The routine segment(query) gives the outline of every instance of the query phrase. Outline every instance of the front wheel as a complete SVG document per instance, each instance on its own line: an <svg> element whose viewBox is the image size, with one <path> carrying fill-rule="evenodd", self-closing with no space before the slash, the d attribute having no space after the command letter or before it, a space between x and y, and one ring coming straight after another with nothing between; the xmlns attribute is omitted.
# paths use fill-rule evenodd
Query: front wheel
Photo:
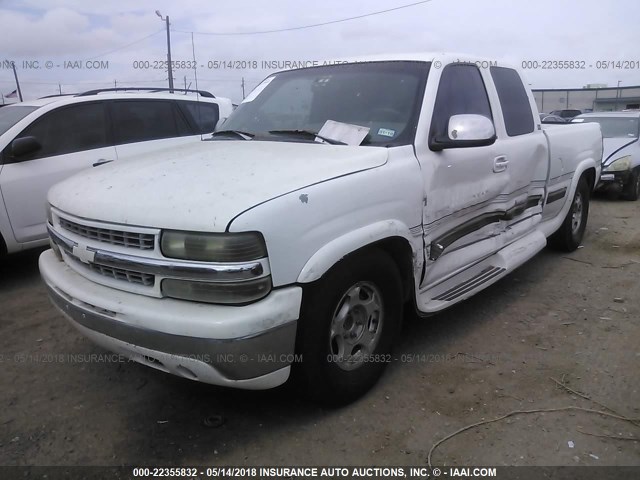
<svg viewBox="0 0 640 480"><path fill-rule="evenodd" d="M640 196L640 167L636 167L631 173L628 181L622 193L622 197L627 200L634 201L638 200Z"/></svg>
<svg viewBox="0 0 640 480"><path fill-rule="evenodd" d="M320 280L304 289L301 319L299 323L297 337L297 351L302 355L302 361L294 365L294 380L310 398L321 403L336 405L351 402L369 390L378 380L391 357L392 346L401 321L402 313L402 291L400 274L395 263L384 251L370 250L340 262Z"/></svg>
<svg viewBox="0 0 640 480"><path fill-rule="evenodd" d="M590 188L585 178L581 177L577 186L571 206L560 228L553 234L549 238L549 245L554 249L570 252L578 248L583 238L587 223L588 218L590 195Z"/></svg>

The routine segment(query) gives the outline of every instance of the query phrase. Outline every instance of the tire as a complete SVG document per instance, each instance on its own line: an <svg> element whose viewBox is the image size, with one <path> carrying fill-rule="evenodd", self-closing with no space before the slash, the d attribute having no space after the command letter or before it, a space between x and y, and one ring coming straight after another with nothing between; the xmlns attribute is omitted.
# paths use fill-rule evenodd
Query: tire
<svg viewBox="0 0 640 480"><path fill-rule="evenodd" d="M578 248L583 238L587 223L589 210L590 190L589 186L584 176L580 178L569 210L560 228L553 234L549 238L549 244L553 249L569 252L573 251Z"/></svg>
<svg viewBox="0 0 640 480"><path fill-rule="evenodd" d="M622 198L631 201L636 201L640 196L640 166L632 170L632 171L628 181L623 190L622 194Z"/></svg>
<svg viewBox="0 0 640 480"><path fill-rule="evenodd" d="M297 332L296 349L301 356L301 361L294 364L293 371L294 384L308 397L314 401L327 405L343 405L356 399L366 392L377 382L391 358L392 346L400 327L402 316L402 284L400 274L396 265L389 255L376 249L342 260L318 281L304 289L302 310Z"/></svg>

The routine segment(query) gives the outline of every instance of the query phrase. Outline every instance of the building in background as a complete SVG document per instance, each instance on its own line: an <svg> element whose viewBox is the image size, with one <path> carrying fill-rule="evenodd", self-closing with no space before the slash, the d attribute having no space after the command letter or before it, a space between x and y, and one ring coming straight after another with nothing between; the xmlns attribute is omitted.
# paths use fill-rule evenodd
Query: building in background
<svg viewBox="0 0 640 480"><path fill-rule="evenodd" d="M550 112L554 110L571 109L578 109L583 111L620 111L626 109L640 109L640 86L631 86L609 87L603 84L589 84L582 88L576 89L532 89L539 112Z"/></svg>

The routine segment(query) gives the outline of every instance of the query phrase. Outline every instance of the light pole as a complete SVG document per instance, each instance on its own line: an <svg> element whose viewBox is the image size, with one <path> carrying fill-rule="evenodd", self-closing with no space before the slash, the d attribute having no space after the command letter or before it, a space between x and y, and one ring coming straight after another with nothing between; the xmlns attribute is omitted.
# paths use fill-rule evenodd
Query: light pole
<svg viewBox="0 0 640 480"><path fill-rule="evenodd" d="M173 80L172 63L171 58L170 35L170 25L169 16L163 17L159 10L154 11L158 17L162 20L166 22L167 46L168 75L169 88L171 93L173 93L173 87L174 89Z"/></svg>

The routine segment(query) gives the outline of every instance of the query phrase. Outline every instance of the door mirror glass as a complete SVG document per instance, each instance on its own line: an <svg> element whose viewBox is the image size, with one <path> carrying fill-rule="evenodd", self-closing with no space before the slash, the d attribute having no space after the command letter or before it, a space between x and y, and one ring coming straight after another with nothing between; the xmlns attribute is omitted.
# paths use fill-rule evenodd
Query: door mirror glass
<svg viewBox="0 0 640 480"><path fill-rule="evenodd" d="M482 141L488 141L493 139L495 135L495 131L493 123L490 119L482 115L472 114L461 114L450 117L448 124L448 139L455 142L460 141L471 141L475 142Z"/></svg>
<svg viewBox="0 0 640 480"><path fill-rule="evenodd" d="M33 136L25 136L27 137L16 138L11 144L11 154L16 158L30 154L35 152L41 149L41 145L39 141Z"/></svg>

